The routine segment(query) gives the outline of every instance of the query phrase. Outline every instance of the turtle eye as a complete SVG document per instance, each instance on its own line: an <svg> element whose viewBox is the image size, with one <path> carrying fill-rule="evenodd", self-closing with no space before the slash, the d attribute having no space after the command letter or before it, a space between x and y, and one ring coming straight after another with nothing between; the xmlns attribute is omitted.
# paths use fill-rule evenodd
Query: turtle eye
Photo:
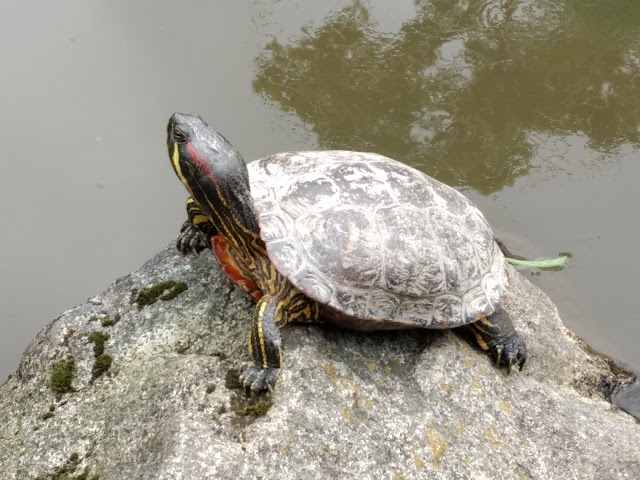
<svg viewBox="0 0 640 480"><path fill-rule="evenodd" d="M179 128L178 127L174 127L173 135L174 139L177 143L183 143L187 141L187 137L186 133Z"/></svg>

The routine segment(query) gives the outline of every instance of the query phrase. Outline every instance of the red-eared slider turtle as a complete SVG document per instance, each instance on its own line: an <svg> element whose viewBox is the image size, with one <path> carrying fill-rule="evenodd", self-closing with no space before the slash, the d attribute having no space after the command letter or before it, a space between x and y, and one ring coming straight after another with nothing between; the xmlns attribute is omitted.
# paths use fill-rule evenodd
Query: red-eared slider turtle
<svg viewBox="0 0 640 480"><path fill-rule="evenodd" d="M280 328L289 323L325 321L359 330L468 327L479 346L510 371L513 365L523 366L526 359L526 348L501 305L509 287L505 260L482 213L464 195L408 166L377 154L342 151L295 152L273 155L247 165L231 144L199 117L175 113L168 123L168 150L175 172L190 194L187 204L188 217L178 239L178 248L185 253L211 246L226 274L258 302L252 320L249 346L254 362L242 371L241 381L256 392L274 385L282 364Z"/></svg>

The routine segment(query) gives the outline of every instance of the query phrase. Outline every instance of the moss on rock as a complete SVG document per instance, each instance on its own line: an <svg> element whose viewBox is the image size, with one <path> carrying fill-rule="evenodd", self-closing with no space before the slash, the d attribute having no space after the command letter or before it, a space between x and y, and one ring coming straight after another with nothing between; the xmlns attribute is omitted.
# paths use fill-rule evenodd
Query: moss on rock
<svg viewBox="0 0 640 480"><path fill-rule="evenodd" d="M140 310L145 306L150 305L159 300L167 301L172 299L188 289L187 283L181 281L167 280L137 292L134 301Z"/></svg>
<svg viewBox="0 0 640 480"><path fill-rule="evenodd" d="M102 332L98 331L94 331L88 336L88 340L94 344L94 355L96 358L104 354L105 347L106 341L110 338L109 334Z"/></svg>
<svg viewBox="0 0 640 480"><path fill-rule="evenodd" d="M233 411L239 416L248 416L261 417L266 415L273 403L269 399L263 398L259 398L254 402L242 408L237 408Z"/></svg>
<svg viewBox="0 0 640 480"><path fill-rule="evenodd" d="M112 317L108 317L104 318L101 319L101 325L104 327L110 327L115 325L119 322L121 318L119 314L117 314Z"/></svg>
<svg viewBox="0 0 640 480"><path fill-rule="evenodd" d="M112 365L113 359L110 355L106 354L102 354L96 358L94 364L92 368L92 376L91 381L94 381L108 371Z"/></svg>
<svg viewBox="0 0 640 480"><path fill-rule="evenodd" d="M74 375L75 366L75 362L73 358L69 357L69 358L57 362L53 364L52 372L48 386L55 394L60 395L72 391L72 383Z"/></svg>

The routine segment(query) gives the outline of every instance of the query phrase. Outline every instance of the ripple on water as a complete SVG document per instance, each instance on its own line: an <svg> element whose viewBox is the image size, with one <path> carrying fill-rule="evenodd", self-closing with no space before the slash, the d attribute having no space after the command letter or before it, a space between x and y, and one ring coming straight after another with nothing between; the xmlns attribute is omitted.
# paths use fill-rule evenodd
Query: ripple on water
<svg viewBox="0 0 640 480"><path fill-rule="evenodd" d="M529 37L545 37L559 35L566 31L574 16L572 7L564 0L465 0L458 3L462 8L476 17L484 30L500 30L506 28L517 28L520 33Z"/></svg>

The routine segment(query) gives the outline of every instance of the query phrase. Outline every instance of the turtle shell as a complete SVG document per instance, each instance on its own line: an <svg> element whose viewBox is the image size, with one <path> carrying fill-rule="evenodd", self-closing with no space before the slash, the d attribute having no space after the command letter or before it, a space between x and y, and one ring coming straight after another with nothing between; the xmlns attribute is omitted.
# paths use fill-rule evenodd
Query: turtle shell
<svg viewBox="0 0 640 480"><path fill-rule="evenodd" d="M300 290L341 317L396 327L450 328L473 322L494 312L504 299L509 286L504 256L497 246L491 229L479 209L456 190L404 164L377 154L342 151L312 151L277 154L249 163L250 181L262 236L270 258L278 270Z"/></svg>

